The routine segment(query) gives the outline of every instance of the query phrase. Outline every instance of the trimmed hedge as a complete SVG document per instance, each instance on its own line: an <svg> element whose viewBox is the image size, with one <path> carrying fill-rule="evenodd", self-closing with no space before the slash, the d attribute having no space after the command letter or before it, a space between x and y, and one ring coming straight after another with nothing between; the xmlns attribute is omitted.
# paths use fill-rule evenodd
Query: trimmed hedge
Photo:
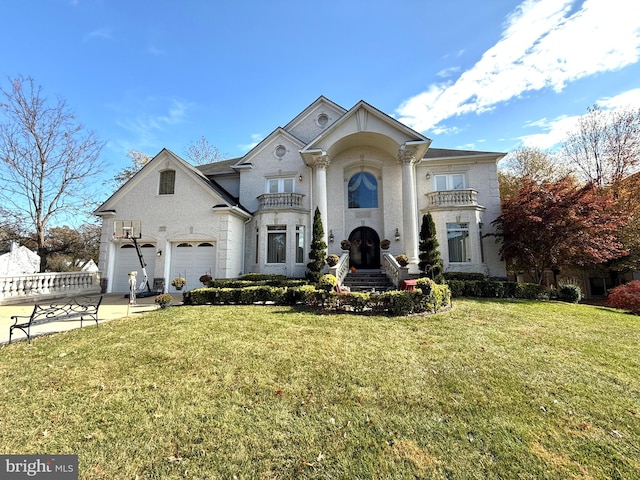
<svg viewBox="0 0 640 480"><path fill-rule="evenodd" d="M452 297L505 298L528 299L540 299L544 294L544 288L540 285L529 283L523 283L483 280L456 280L452 279L447 281Z"/></svg>
<svg viewBox="0 0 640 480"><path fill-rule="evenodd" d="M427 294L418 288L413 291L393 291L376 294L357 292L339 294L333 290L318 289L311 285L306 285L295 287L276 287L261 285L242 288L200 288L188 291L183 294L184 305L246 304L267 303L282 305L305 305L330 311L348 311L358 313L369 311L373 313L394 316L407 315L413 313L430 312L434 313L451 304L451 293L447 285L433 284Z"/></svg>

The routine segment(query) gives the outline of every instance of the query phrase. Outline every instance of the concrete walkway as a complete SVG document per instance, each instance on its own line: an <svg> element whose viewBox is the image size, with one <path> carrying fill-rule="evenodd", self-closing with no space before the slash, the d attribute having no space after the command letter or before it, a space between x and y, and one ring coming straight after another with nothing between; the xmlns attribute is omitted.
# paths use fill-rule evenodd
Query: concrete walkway
<svg viewBox="0 0 640 480"><path fill-rule="evenodd" d="M137 315L160 308L154 303L155 296L137 298L136 305L129 305L129 299L120 294L105 294L98 312L99 324L110 320ZM9 337L9 328L14 322L10 317L14 315L30 315L36 302L32 300L22 304L0 306L0 345L8 343ZM80 327L80 319L72 319L45 323L31 328L31 334L32 340L39 335L64 331ZM12 342L26 340L26 335L20 330L15 329ZM182 294L173 294L173 305L182 305ZM83 322L83 328L95 328L95 322L88 320ZM41 302L45 305L55 303L65 303L64 299Z"/></svg>

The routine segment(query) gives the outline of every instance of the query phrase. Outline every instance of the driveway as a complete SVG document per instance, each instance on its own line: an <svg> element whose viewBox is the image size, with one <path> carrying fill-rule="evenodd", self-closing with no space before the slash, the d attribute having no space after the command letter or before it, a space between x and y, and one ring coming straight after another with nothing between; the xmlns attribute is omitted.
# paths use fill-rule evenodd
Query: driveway
<svg viewBox="0 0 640 480"><path fill-rule="evenodd" d="M122 294L105 294L99 309L98 319L100 323L115 319L138 315L159 308L154 302L155 296L137 298L135 305L129 305L129 299ZM30 315L36 302L34 299L23 304L0 306L0 345L7 343L9 339L9 327L15 322L11 319L11 315ZM72 319L45 323L32 327L31 332L32 339L39 335L64 331L80 327L80 319ZM26 339L25 335L19 330L14 330L13 342ZM173 294L173 305L182 305L182 294ZM89 320L82 323L84 328L95 328L94 321ZM66 299L43 301L43 305L55 303L64 303Z"/></svg>

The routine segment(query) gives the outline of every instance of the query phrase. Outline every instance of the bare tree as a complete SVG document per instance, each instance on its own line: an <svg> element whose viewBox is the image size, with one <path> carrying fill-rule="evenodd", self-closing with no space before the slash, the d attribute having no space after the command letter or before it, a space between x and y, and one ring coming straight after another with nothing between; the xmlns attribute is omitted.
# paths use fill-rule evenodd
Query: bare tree
<svg viewBox="0 0 640 480"><path fill-rule="evenodd" d="M129 158L132 162L130 166L126 167L115 175L111 182L116 189L120 188L123 185L130 179L153 158L146 154L130 148L126 153Z"/></svg>
<svg viewBox="0 0 640 480"><path fill-rule="evenodd" d="M203 135L198 141L190 143L187 149L187 153L186 155L192 164L197 165L202 165L219 161L224 159L224 155L219 150L216 146L210 144L206 138Z"/></svg>
<svg viewBox="0 0 640 480"><path fill-rule="evenodd" d="M500 193L503 200L513 197L523 185L524 179L532 180L537 183L546 182L551 182L563 177L568 174L565 167L555 160L553 156L548 152L537 148L523 147L515 150L508 155L501 163L501 168L498 175Z"/></svg>
<svg viewBox="0 0 640 480"><path fill-rule="evenodd" d="M0 109L3 118L0 124L0 160L3 166L0 177L3 186L0 195L4 208L35 231L38 253L41 257L41 270L46 269L46 233L48 224L56 217L88 211L95 196L88 193L88 188L93 180L101 171L102 166L99 159L103 144L98 140L93 132L85 130L77 121L62 98L51 103L44 95L41 86L37 86L32 78L19 77L15 79L9 79L10 88L1 90L6 102L1 104Z"/></svg>
<svg viewBox="0 0 640 480"><path fill-rule="evenodd" d="M640 164L640 109L627 109L615 112L605 111L595 104L579 119L577 130L569 135L563 146L562 150L569 164L573 166L583 180L593 182L600 187L614 186L619 184L625 177L635 172Z"/></svg>

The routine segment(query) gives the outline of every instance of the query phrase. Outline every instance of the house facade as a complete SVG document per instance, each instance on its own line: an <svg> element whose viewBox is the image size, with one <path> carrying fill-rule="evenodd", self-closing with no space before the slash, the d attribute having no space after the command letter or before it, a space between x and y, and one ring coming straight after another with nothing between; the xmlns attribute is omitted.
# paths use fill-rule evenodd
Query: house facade
<svg viewBox="0 0 640 480"><path fill-rule="evenodd" d="M128 272L142 269L132 240L114 237L114 228L123 221L140 220L141 234L137 242L146 264L146 272L153 290L174 291L169 282L178 275L187 279L187 289L199 286L198 278L206 272L215 278L235 278L250 271L304 278L311 240L314 211L319 208L329 253L341 254L341 240L350 240L349 264L359 270L380 270L384 253L408 255L410 272L417 273L419 232L423 215L431 213L435 223L445 271L479 272L491 277L506 277L505 267L498 253L491 223L500 213L497 163L504 155L500 153L431 148L431 140L361 100L348 110L321 96L283 127L279 127L243 157L194 167L165 148L94 212L103 219L99 264L105 292L128 292ZM390 240L389 250L381 250L380 242Z"/></svg>

